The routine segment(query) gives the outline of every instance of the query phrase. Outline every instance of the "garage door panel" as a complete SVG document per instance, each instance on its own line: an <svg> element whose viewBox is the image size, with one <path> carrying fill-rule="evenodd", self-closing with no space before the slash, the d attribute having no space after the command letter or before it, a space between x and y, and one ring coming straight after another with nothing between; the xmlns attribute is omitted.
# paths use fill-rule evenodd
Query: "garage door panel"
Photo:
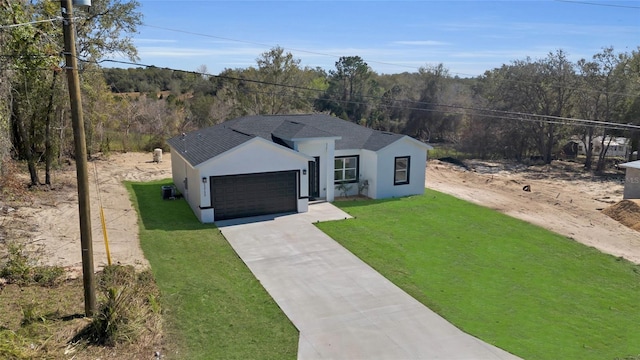
<svg viewBox="0 0 640 360"><path fill-rule="evenodd" d="M297 211L297 172L292 170L287 172L277 172L211 177L211 194L215 215L215 220L219 220L276 213L293 212Z"/></svg>

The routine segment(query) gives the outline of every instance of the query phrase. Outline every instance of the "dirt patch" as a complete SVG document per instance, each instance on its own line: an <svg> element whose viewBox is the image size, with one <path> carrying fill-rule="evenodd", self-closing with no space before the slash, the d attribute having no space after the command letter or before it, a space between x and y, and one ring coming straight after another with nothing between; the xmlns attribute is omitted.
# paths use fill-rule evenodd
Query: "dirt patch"
<svg viewBox="0 0 640 360"><path fill-rule="evenodd" d="M125 265L133 265L140 270L149 266L139 245L137 215L132 207L128 194L122 181L148 181L162 179L171 177L171 154L164 154L160 163L153 162L153 153L116 153L105 156L100 156L89 162L89 170L92 236L95 268L98 270L107 264L107 259L100 217L100 202L104 211L110 250L113 262ZM78 272L82 264L80 244L78 207L75 165L71 164L54 172L51 188L37 190L30 198L28 202L3 204L0 214L0 223L7 232L14 232L12 238L25 239L29 250L34 253L43 265L63 266L72 272Z"/></svg>
<svg viewBox="0 0 640 360"><path fill-rule="evenodd" d="M484 206L500 211L506 214L540 226L612 255L623 257L635 263L640 263L640 233L626 227L602 213L603 209L622 200L624 172L615 172L600 177L584 171L579 163L556 161L549 165L528 166L509 162L492 161L464 161L466 168L446 162L430 160L427 167L426 178L426 187ZM530 191L522 190L528 184Z"/></svg>
<svg viewBox="0 0 640 360"><path fill-rule="evenodd" d="M609 207L601 211L606 215L628 227L637 231L640 231L640 200L622 200L616 204Z"/></svg>

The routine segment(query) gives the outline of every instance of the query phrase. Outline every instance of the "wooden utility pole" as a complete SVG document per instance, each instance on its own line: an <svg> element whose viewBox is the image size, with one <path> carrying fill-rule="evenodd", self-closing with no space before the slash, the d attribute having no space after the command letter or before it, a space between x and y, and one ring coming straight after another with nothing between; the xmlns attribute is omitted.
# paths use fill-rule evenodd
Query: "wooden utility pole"
<svg viewBox="0 0 640 360"><path fill-rule="evenodd" d="M73 24L73 17L72 0L61 0L62 8L64 39L64 48L72 117L72 124L74 136L79 210L81 248L82 252L83 278L85 305L85 315L89 317L95 313L96 309L95 281L94 270L91 227L89 187L86 143L80 91L80 87L75 46L75 30Z"/></svg>

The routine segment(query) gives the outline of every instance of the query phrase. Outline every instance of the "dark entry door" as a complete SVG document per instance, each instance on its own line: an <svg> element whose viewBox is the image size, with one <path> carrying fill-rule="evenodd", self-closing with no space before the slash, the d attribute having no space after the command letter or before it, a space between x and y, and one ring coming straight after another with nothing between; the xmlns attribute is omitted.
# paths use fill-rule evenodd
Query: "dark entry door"
<svg viewBox="0 0 640 360"><path fill-rule="evenodd" d="M211 194L215 220L220 220L236 218L297 211L297 171L287 171L285 172L274 172L211 177Z"/></svg>
<svg viewBox="0 0 640 360"><path fill-rule="evenodd" d="M320 157L314 157L315 161L309 161L308 168L309 166L309 196L311 200L314 200L320 196Z"/></svg>

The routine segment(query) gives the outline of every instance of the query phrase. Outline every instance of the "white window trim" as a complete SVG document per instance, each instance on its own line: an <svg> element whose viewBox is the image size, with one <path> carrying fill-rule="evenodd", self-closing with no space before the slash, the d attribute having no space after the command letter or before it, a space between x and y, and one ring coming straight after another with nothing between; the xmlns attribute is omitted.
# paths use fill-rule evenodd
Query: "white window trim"
<svg viewBox="0 0 640 360"><path fill-rule="evenodd" d="M411 157L409 156L400 156L394 158L394 185L406 185L410 183L410 173ZM404 169L398 169L398 160L402 160L400 159L406 160L406 168ZM397 176L399 172L403 172L406 174L405 178L406 180L399 181Z"/></svg>
<svg viewBox="0 0 640 360"><path fill-rule="evenodd" d="M346 162L342 160L343 166L342 168L334 168L334 183L338 184L343 183L357 183L359 179L359 155L351 155L347 156L336 156L334 159L334 165L336 160L341 160L353 158L356 164L355 168L350 167L345 169L344 165ZM345 179L345 175L347 170L355 170L355 178ZM341 171L343 180L335 180L335 172Z"/></svg>

